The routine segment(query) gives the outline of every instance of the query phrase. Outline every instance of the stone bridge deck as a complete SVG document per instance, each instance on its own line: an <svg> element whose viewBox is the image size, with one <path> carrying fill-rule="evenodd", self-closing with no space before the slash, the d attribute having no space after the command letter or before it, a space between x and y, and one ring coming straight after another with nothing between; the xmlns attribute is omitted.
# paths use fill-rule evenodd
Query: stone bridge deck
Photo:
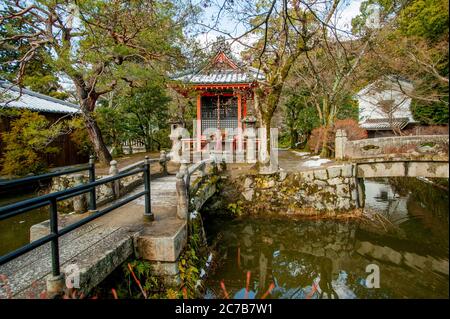
<svg viewBox="0 0 450 319"><path fill-rule="evenodd" d="M145 255L148 259L160 262L175 262L184 245L186 229L186 222L176 217L176 191L175 187L176 179L174 174L156 179L151 182L151 196L152 210L155 216L155 222L145 222L143 217L144 209L144 198L142 197L123 206L65 235L60 238L60 257L61 271L69 275L74 273L74 268L67 268L74 264L80 270L80 285L83 291L87 292L98 284L118 266L135 253ZM45 290L47 277L51 272L51 263L50 242L0 267L0 274L7 275L7 283L0 284L0 298L39 298L41 292ZM86 216L86 214L61 217L60 228ZM143 190L143 185L134 190L133 194ZM172 267L171 271L175 272L176 268ZM139 242L144 243L138 246Z"/></svg>

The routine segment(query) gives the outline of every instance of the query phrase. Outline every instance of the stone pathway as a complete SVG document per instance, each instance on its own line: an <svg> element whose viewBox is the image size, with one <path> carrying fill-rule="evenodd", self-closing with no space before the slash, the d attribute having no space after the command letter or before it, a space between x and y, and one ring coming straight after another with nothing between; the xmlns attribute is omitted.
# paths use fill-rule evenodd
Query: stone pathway
<svg viewBox="0 0 450 319"><path fill-rule="evenodd" d="M176 191L175 187L176 179L175 174L156 179L151 182L151 196L152 210L155 216L155 222L147 222L143 220L144 206L144 198L142 197L127 204L65 235L60 238L60 259L62 272L69 265L76 265L80 271L80 281L82 286L90 289L99 283L134 252L134 239L142 235L150 241L155 240L164 241L164 238L173 238L180 230L185 228L185 221L176 218ZM46 278L51 272L51 259L50 242L0 267L0 273L7 276L8 284L0 284L0 298L39 298L39 294L45 289ZM62 222L67 225L88 215L71 215ZM138 193L144 189L141 185L129 195Z"/></svg>

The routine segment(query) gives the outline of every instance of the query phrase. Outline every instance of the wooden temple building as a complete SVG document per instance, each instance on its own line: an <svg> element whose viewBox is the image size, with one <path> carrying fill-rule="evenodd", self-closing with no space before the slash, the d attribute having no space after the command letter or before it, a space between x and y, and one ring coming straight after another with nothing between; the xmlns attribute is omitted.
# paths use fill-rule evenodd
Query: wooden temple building
<svg viewBox="0 0 450 319"><path fill-rule="evenodd" d="M193 72L174 78L174 80L181 82L189 92L195 92L196 96L196 120L194 124L194 136L191 140L193 150L200 151L207 142L209 137L220 131L221 141L233 141L233 147L242 147L242 143L237 143L237 139L242 138L242 131L245 127L243 119L253 107L254 95L253 91L258 84L258 81L265 79L262 72L252 67L245 66L232 56L232 54L221 49L201 68Z"/></svg>

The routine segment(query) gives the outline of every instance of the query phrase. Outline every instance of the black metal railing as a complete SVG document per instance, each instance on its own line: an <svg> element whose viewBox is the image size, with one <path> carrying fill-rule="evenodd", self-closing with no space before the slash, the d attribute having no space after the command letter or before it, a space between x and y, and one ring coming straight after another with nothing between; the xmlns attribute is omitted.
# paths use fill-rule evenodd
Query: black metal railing
<svg viewBox="0 0 450 319"><path fill-rule="evenodd" d="M16 187L16 186L25 185L30 183L37 182L51 178L75 173L88 170L89 174L89 181L90 183L95 181L95 156L90 156L88 164L82 165L78 167L63 170L44 174L6 181L0 182L0 189ZM89 210L96 210L96 203L95 196L96 198L95 186L90 190L89 203Z"/></svg>
<svg viewBox="0 0 450 319"><path fill-rule="evenodd" d="M0 221L16 216L34 209L49 205L50 209L50 234L45 236L4 255L0 257L0 266L47 243L51 242L52 266L52 272L54 276L60 276L59 237L60 237L111 211L128 203L144 195L145 203L144 217L148 220L153 220L153 215L151 211L150 192L150 160L146 157L143 165L132 170L108 177L97 180L95 180L95 175L94 158L90 159L89 164L76 169L65 170L65 171L46 174L0 183L0 187L6 187L20 185L29 182L76 172L84 170L89 170L89 183L84 184L68 189L48 194L0 207ZM144 191L138 193L118 201L107 207L100 210L96 210L95 187L113 182L125 177L140 173L143 173L144 179ZM94 212L90 215L61 229L58 229L57 203L62 200L90 192L90 209Z"/></svg>

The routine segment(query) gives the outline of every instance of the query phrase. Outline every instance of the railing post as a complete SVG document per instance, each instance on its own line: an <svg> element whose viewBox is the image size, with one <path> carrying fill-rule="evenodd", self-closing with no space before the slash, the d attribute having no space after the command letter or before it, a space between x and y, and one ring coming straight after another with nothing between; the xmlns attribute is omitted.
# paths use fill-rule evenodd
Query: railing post
<svg viewBox="0 0 450 319"><path fill-rule="evenodd" d="M200 177L203 178L206 176L206 164L207 163L203 162L200 167Z"/></svg>
<svg viewBox="0 0 450 319"><path fill-rule="evenodd" d="M82 213L86 212L86 195L84 194L80 194L82 195L75 196L72 201L73 203L73 208L75 213ZM75 181L75 186L79 186L83 184L83 175L81 174L77 174L73 176Z"/></svg>
<svg viewBox="0 0 450 319"><path fill-rule="evenodd" d="M182 161L181 164L180 168L180 172L184 173L183 174L183 177L185 182L185 186L188 194L189 194L190 182L190 177L187 164L186 161Z"/></svg>
<svg viewBox="0 0 450 319"><path fill-rule="evenodd" d="M89 159L89 183L95 182L95 156L91 155ZM96 209L96 191L95 187L92 187L89 197L89 210L91 211L95 211Z"/></svg>
<svg viewBox="0 0 450 319"><path fill-rule="evenodd" d="M184 171L180 169L176 176L177 180L176 180L177 202L177 214L178 218L185 220L187 220L188 214L188 210L189 200L187 188L186 189L185 177L184 175L186 171L184 169Z"/></svg>
<svg viewBox="0 0 450 319"><path fill-rule="evenodd" d="M159 163L160 163L162 171L162 174L166 175L167 173L167 158L165 150L161 150L160 155Z"/></svg>
<svg viewBox="0 0 450 319"><path fill-rule="evenodd" d="M58 230L58 226L57 203L56 198L52 198L50 204L50 233L55 236L51 241L52 272L52 275L48 278L46 283L47 287L47 292L49 296L53 296L62 293L64 286L64 275L60 273L59 245Z"/></svg>
<svg viewBox="0 0 450 319"><path fill-rule="evenodd" d="M335 141L335 158L341 160L345 158L345 151L347 140L347 135L346 131L342 129L338 129L336 132Z"/></svg>
<svg viewBox="0 0 450 319"><path fill-rule="evenodd" d="M111 185L112 189L114 198L116 198L116 199L120 197L120 181L118 180L116 180L111 183ZM117 162L116 160L112 160L110 163L110 165L109 174L113 176L119 174L119 171L117 166Z"/></svg>
<svg viewBox="0 0 450 319"><path fill-rule="evenodd" d="M145 201L145 205L144 218L149 221L153 221L154 220L154 216L151 210L151 189L150 185L151 181L150 168L150 161L148 156L145 156L144 165L145 170L144 171L144 180L145 196L144 194Z"/></svg>

